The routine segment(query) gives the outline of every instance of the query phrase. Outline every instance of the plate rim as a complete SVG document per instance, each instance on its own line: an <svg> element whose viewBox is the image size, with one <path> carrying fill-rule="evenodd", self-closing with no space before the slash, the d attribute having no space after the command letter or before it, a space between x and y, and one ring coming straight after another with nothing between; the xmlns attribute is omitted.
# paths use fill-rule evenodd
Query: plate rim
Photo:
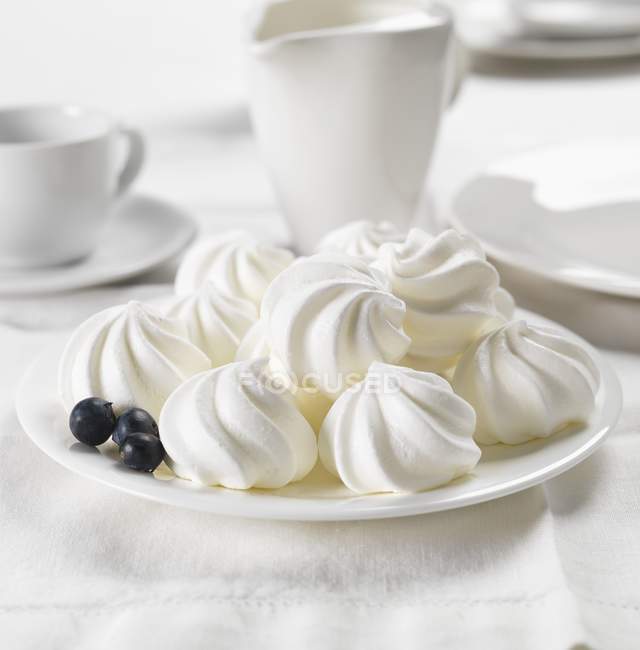
<svg viewBox="0 0 640 650"><path fill-rule="evenodd" d="M520 309L518 315L568 332L583 344L593 356L601 374L602 405L599 411L601 416L607 414L606 421L577 449L548 465L535 469L516 479L511 479L498 486L490 486L426 504L420 498L435 491L411 494L383 495L389 504L367 504L367 497L380 497L380 494L355 496L348 499L313 499L270 494L266 491L250 492L195 486L190 498L185 500L185 490L176 491L169 486L173 480L184 480L177 478L166 481L156 479L149 484L150 475L124 471L116 482L106 463L104 471L97 474L90 472L81 459L55 443L56 438L52 435L50 444L40 435L33 435L33 401L28 388L40 366L52 355L59 356L62 343L62 335L47 346L30 365L20 380L14 398L16 415L24 433L42 452L67 470L122 492L167 505L218 515L268 520L317 521L336 521L380 519L403 517L455 509L493 500L533 487L570 469L589 456L600 446L615 427L622 409L622 390L616 374L607 360L591 345L565 327L529 311ZM247 497L259 497L253 499L247 507ZM313 503L312 510L305 510L309 503ZM402 498L402 503L394 502L394 498Z"/></svg>
<svg viewBox="0 0 640 650"><path fill-rule="evenodd" d="M594 283L588 280L557 275L552 271L546 270L541 262L532 265L524 262L505 248L495 244L479 234L465 222L459 213L458 202L460 198L470 185L484 177L492 175L492 170L499 166L503 167L526 156L566 149L578 143L574 140L557 142L525 149L514 154L501 157L488 163L482 170L466 180L463 184L456 189L450 201L446 216L446 220L450 226L462 233L470 235L480 242L488 257L507 267L572 288L576 288L593 292L604 295L636 299L640 298L640 277L638 277L637 286L610 286L603 283ZM618 139L608 138L596 138L598 143L620 143Z"/></svg>
<svg viewBox="0 0 640 650"><path fill-rule="evenodd" d="M121 270L114 268L110 273L103 270L87 275L81 272L84 267L84 261L79 261L75 267L79 272L71 278L67 276L55 280L56 267L33 270L53 275L53 279L44 289L24 285L16 272L17 284L13 284L16 279L2 279L2 272L0 268L0 298L13 298L35 296L51 293L63 293L69 291L98 287L132 278L154 269L179 255L196 237L198 230L197 223L184 208L171 201L147 192L132 192L124 197L117 210L122 208L122 204L128 201L141 200L148 201L161 206L173 221L174 231L171 237L167 238L166 243L158 252L151 251L143 261L137 260Z"/></svg>
<svg viewBox="0 0 640 650"><path fill-rule="evenodd" d="M467 42L468 49L480 55L491 56L499 58L526 61L554 61L567 62L598 61L635 58L640 55L640 36L631 37L625 36L617 39L626 41L625 46L618 49L602 50L598 52L583 50L584 51L561 52L544 40L531 38L523 39L519 45L516 41L508 41L489 43L481 45L477 42ZM593 43L599 39L588 39Z"/></svg>
<svg viewBox="0 0 640 650"><path fill-rule="evenodd" d="M627 34L622 36L600 37L593 36L575 39L563 39L556 42L553 38L547 39L525 34L512 34L500 32L490 20L485 19L478 30L478 16L474 15L475 26L464 13L459 21L460 37L466 46L476 54L516 60L576 62L634 58L640 54L640 34ZM497 11L503 20L514 20L509 16L506 0L473 0L464 8L468 12L477 11L476 6L481 6L486 13L487 8ZM614 42L615 46L606 48ZM599 46L599 50L590 49Z"/></svg>

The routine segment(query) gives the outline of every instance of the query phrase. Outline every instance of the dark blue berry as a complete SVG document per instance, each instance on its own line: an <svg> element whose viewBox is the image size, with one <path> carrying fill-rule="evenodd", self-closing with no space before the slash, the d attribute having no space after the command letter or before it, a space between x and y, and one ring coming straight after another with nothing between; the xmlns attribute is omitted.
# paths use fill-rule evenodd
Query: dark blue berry
<svg viewBox="0 0 640 650"><path fill-rule="evenodd" d="M159 438L153 434L142 432L133 432L128 435L120 448L120 456L126 466L134 470L150 472L154 471L163 460L165 454L163 446Z"/></svg>
<svg viewBox="0 0 640 650"><path fill-rule="evenodd" d="M112 436L113 441L120 447L128 435L135 432L152 434L157 437L159 436L158 427L154 419L148 412L143 409L134 407L123 412L118 418L115 429Z"/></svg>
<svg viewBox="0 0 640 650"><path fill-rule="evenodd" d="M82 400L75 405L69 416L69 427L74 436L82 443L93 446L99 445L107 441L116 426L116 418L112 408L112 403L96 397L91 397Z"/></svg>

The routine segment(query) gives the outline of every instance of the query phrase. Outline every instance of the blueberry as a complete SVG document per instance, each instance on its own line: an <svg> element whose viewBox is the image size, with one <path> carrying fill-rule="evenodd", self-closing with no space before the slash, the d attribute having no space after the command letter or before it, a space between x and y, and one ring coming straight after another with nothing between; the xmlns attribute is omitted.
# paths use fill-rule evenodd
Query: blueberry
<svg viewBox="0 0 640 650"><path fill-rule="evenodd" d="M151 434L157 437L159 436L158 427L152 416L146 410L139 408L130 408L122 413L119 417L114 431L112 437L113 441L119 446L121 446L129 434L134 432Z"/></svg>
<svg viewBox="0 0 640 650"><path fill-rule="evenodd" d="M116 426L116 418L112 408L112 403L96 397L92 397L81 400L73 408L69 417L69 426L74 436L81 442L88 445L96 446L106 442Z"/></svg>
<svg viewBox="0 0 640 650"><path fill-rule="evenodd" d="M154 471L163 460L165 454L163 446L159 438L152 434L144 432L133 432L128 434L120 449L120 456L126 466L134 470L150 472Z"/></svg>

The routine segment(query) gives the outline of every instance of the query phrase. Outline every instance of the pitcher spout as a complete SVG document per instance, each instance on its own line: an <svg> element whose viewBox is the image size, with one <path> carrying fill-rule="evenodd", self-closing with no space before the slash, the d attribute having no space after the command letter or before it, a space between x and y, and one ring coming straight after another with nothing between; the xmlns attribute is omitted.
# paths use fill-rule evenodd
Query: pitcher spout
<svg viewBox="0 0 640 650"><path fill-rule="evenodd" d="M425 0L277 0L257 6L248 16L248 28L249 46L253 55L269 53L289 43L315 40L327 38L356 36L366 34L378 34L421 30L445 24L451 18L447 10Z"/></svg>

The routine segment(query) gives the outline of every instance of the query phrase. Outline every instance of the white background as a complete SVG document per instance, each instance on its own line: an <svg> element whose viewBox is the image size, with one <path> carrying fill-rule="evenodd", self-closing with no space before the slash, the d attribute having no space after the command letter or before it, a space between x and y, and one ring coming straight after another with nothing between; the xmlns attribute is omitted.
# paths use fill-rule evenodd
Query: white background
<svg viewBox="0 0 640 650"><path fill-rule="evenodd" d="M49 3L38 0L2 1L0 28L0 104L48 101L71 101L101 107L145 129L150 143L150 159L138 187L185 203L210 227L227 218L252 221L255 215L273 215L276 205L249 133L242 51L244 1L204 0L58 0ZM440 205L465 178L504 153L594 135L640 136L640 62L636 61L578 65L480 63L482 74L470 77L445 121L429 181Z"/></svg>

